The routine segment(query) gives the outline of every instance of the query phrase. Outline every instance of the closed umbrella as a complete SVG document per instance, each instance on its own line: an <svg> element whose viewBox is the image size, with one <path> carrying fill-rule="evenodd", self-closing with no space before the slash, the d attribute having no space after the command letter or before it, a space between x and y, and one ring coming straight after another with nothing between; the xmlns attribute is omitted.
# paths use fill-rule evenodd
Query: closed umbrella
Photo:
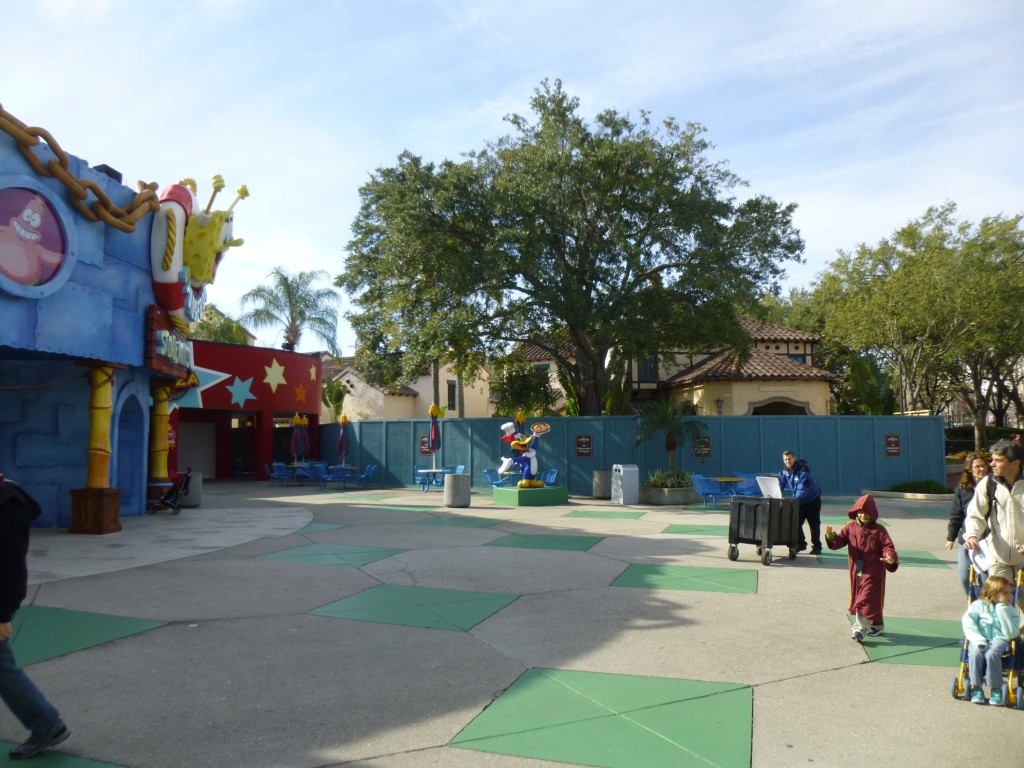
<svg viewBox="0 0 1024 768"><path fill-rule="evenodd" d="M338 442L339 464L345 466L348 464L348 460L351 450L351 440L348 427L349 421L346 415L342 415L339 419L340 429Z"/></svg>
<svg viewBox="0 0 1024 768"><path fill-rule="evenodd" d="M428 437L427 452L432 455L432 464L436 470L436 453L441 448L442 438L441 430L438 419L440 411L436 404L432 403L429 409L431 421L429 433Z"/></svg>
<svg viewBox="0 0 1024 768"><path fill-rule="evenodd" d="M308 433L308 418L297 414L293 418L293 430L290 445L290 452L295 461L303 461L310 450L310 443Z"/></svg>

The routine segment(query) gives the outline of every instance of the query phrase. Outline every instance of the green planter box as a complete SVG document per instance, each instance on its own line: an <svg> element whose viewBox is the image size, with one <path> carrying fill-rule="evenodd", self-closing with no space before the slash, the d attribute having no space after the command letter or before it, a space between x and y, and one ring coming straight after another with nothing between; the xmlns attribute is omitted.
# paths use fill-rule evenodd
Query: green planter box
<svg viewBox="0 0 1024 768"><path fill-rule="evenodd" d="M494 489L494 497L495 503L513 506L550 506L568 503L568 488L563 486L550 486L542 488L527 488L521 489L516 487L508 488L500 487Z"/></svg>

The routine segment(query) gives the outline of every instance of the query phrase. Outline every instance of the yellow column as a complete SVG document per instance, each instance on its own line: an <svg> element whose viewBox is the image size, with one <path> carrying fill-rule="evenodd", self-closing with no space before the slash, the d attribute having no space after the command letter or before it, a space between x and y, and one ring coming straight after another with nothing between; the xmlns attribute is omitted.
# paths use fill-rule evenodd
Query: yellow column
<svg viewBox="0 0 1024 768"><path fill-rule="evenodd" d="M88 465L87 488L98 489L110 488L109 473L109 466L111 455L111 425L114 370L112 366L95 365L90 367L88 378L90 386L88 452Z"/></svg>
<svg viewBox="0 0 1024 768"><path fill-rule="evenodd" d="M170 387L166 385L156 385L151 388L153 403L150 430L150 478L163 480L168 477L168 450L167 437L169 421L169 407L168 407Z"/></svg>

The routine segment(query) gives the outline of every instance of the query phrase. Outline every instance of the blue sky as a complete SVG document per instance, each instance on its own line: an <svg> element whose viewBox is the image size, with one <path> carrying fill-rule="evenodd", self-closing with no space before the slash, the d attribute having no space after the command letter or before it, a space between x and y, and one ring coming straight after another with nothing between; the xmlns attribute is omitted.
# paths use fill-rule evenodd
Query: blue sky
<svg viewBox="0 0 1024 768"><path fill-rule="evenodd" d="M21 121L47 129L69 153L119 169L130 187L139 179L164 186L188 175L198 180L201 201L209 195L211 176L221 173L230 191L244 182L252 195L236 207L235 231L247 244L230 252L207 296L230 315L240 314L238 299L276 267L340 273L362 182L406 149L433 162L456 157L511 132L505 115L528 112L528 100L543 78L560 79L588 119L606 108L702 123L714 154L750 185L736 195L761 194L799 205L795 220L806 241L806 265L790 265L786 287L806 287L839 251L880 240L933 205L955 201L963 219L1024 212L1024 4L1017 0L707 1L635 0L631 3L575 0L381 0L351 1L189 0L167 3L108 0L38 0L5 9L0 103ZM355 338L343 322L338 343L351 355ZM260 344L280 344L279 332L257 331ZM322 346L307 333L299 349L310 352Z"/></svg>

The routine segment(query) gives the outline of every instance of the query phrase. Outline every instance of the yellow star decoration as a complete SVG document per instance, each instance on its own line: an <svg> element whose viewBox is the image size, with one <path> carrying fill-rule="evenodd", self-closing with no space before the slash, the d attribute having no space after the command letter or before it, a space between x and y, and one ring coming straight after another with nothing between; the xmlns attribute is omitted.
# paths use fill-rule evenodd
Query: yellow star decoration
<svg viewBox="0 0 1024 768"><path fill-rule="evenodd" d="M275 357L272 361L272 366L264 366L265 370L267 374L263 382L267 384L276 395L276 388L280 385L287 383L284 376L285 368L279 364Z"/></svg>
<svg viewBox="0 0 1024 768"><path fill-rule="evenodd" d="M317 369L315 365L312 365L310 369L310 380L314 382L317 380Z"/></svg>
<svg viewBox="0 0 1024 768"><path fill-rule="evenodd" d="M295 400L299 402L305 402L306 392L304 385L300 384L294 387L295 395Z"/></svg>

